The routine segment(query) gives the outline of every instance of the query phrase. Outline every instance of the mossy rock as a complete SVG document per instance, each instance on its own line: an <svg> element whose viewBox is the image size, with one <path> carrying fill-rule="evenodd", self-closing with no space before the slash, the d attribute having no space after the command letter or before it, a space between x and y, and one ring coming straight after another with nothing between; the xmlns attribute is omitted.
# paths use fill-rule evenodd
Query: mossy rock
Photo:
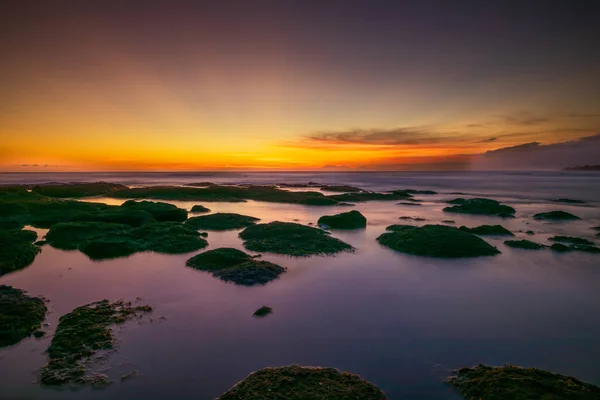
<svg viewBox="0 0 600 400"><path fill-rule="evenodd" d="M320 217L318 221L318 225L334 229L350 229L365 228L367 223L366 219L359 211L353 210L348 212L347 212L329 216L324 216Z"/></svg>
<svg viewBox="0 0 600 400"><path fill-rule="evenodd" d="M565 236L555 236L548 239L551 241L566 243L580 245L588 245L592 246L596 244L595 243L589 240L584 238Z"/></svg>
<svg viewBox="0 0 600 400"><path fill-rule="evenodd" d="M224 281L246 286L261 285L278 278L281 273L285 272L285 268L275 264L265 261L258 261L248 254L233 248L219 248L201 253L187 260L186 265L196 269L210 272L216 277Z"/></svg>
<svg viewBox="0 0 600 400"><path fill-rule="evenodd" d="M291 366L273 368L266 368L253 373L221 396L216 400L279 400L283 399L290 400L305 400L309 399L328 400L387 400L385 393L374 385L362 379L357 375L331 368Z"/></svg>
<svg viewBox="0 0 600 400"><path fill-rule="evenodd" d="M600 388L591 384L583 382L573 377L561 375L533 368L525 368L514 366L493 367L483 365L479 365L472 368L462 368L454 371L455 375L446 380L450 386L459 391L465 399L506 400L600 400Z"/></svg>
<svg viewBox="0 0 600 400"><path fill-rule="evenodd" d="M115 207L113 208L89 214L85 213L73 216L68 220L74 222L83 221L102 222L124 224L134 227L138 227L151 222L155 222L155 219L151 213L140 209Z"/></svg>
<svg viewBox="0 0 600 400"><path fill-rule="evenodd" d="M400 202L395 204L398 204L396 205L411 206L420 206L422 205L416 202Z"/></svg>
<svg viewBox="0 0 600 400"><path fill-rule="evenodd" d="M394 250L405 253L422 256L448 258L455 258L485 256L495 255L501 253L495 248L476 235L462 231L454 227L443 225L425 225L421 227L417 227L409 225L391 225L386 228L390 231L378 236L377 241L381 244Z"/></svg>
<svg viewBox="0 0 600 400"><path fill-rule="evenodd" d="M104 182L96 182L94 183L80 183L58 184L37 185L31 188L33 192L47 197L64 198L74 198L106 195L123 190L128 189L128 187L124 185Z"/></svg>
<svg viewBox="0 0 600 400"><path fill-rule="evenodd" d="M504 241L504 244L512 248L516 248L528 250L540 250L546 248L546 246L535 242L524 239L520 240L510 240Z"/></svg>
<svg viewBox="0 0 600 400"><path fill-rule="evenodd" d="M560 198L552 200L554 202L570 204L588 204L584 201L575 199L563 198Z"/></svg>
<svg viewBox="0 0 600 400"><path fill-rule="evenodd" d="M48 364L42 368L40 380L43 385L59 385L71 383L81 384L94 383L94 376L86 375L87 362L96 351L111 349L116 346L116 339L109 326L119 324L152 311L152 307L147 305L136 305L131 302L116 301L111 303L107 299L79 307L60 318L55 334L47 351L49 359Z"/></svg>
<svg viewBox="0 0 600 400"><path fill-rule="evenodd" d="M187 225L176 222L159 222L148 224L132 230L130 234L143 242L144 250L170 254L175 254L186 253L204 248L208 246L208 242L202 238L207 236L207 234Z"/></svg>
<svg viewBox="0 0 600 400"><path fill-rule="evenodd" d="M437 192L430 190L421 190L409 189L405 189L405 193L406 192L410 194L425 195L434 195L438 194Z"/></svg>
<svg viewBox="0 0 600 400"><path fill-rule="evenodd" d="M263 317L272 313L273 311L273 309L271 307L267 306L262 306L253 313L253 316L258 317Z"/></svg>
<svg viewBox="0 0 600 400"><path fill-rule="evenodd" d="M581 218L570 213L563 211L549 211L551 212L538 213L533 216L534 219L539 220L554 220L558 221L563 220L580 220Z"/></svg>
<svg viewBox="0 0 600 400"><path fill-rule="evenodd" d="M398 218L402 220L411 220L417 222L427 221L425 220L427 219L420 217L414 217L406 216L402 216Z"/></svg>
<svg viewBox="0 0 600 400"><path fill-rule="evenodd" d="M256 224L259 218L233 213L217 213L209 215L194 217L188 219L185 224L198 229L220 230L241 229Z"/></svg>
<svg viewBox="0 0 600 400"><path fill-rule="evenodd" d="M187 211L169 203L146 201L142 201L128 200L120 206L123 208L144 211L152 215L152 216L156 221L161 222L169 221L182 222L186 220L188 215Z"/></svg>
<svg viewBox="0 0 600 400"><path fill-rule="evenodd" d="M500 225L483 225L472 228L469 228L465 226L461 226L459 229L463 231L479 235L484 235L507 236L515 236L512 232Z"/></svg>
<svg viewBox="0 0 600 400"><path fill-rule="evenodd" d="M561 252L565 252L578 251L592 253L600 253L600 248L592 245L582 245L580 244L566 245L562 243L554 243L549 247L554 251Z"/></svg>
<svg viewBox="0 0 600 400"><path fill-rule="evenodd" d="M515 209L507 205L503 205L499 202L495 200L483 198L474 198L470 199L458 198L447 202L454 205L452 206L446 207L442 210L445 212L495 216L504 217L512 217L515 213Z"/></svg>
<svg viewBox="0 0 600 400"><path fill-rule="evenodd" d="M206 213L211 211L210 209L201 205L195 205L191 208L191 212L196 213Z"/></svg>
<svg viewBox="0 0 600 400"><path fill-rule="evenodd" d="M552 251L561 252L569 252L574 250L569 246L561 243L553 243L550 247L550 248Z"/></svg>
<svg viewBox="0 0 600 400"><path fill-rule="evenodd" d="M328 236L327 232L320 229L294 223L279 222L278 221L265 224L260 224L248 227L238 235L244 240L244 246L250 250L260 252L269 252L301 257L315 255L323 255L334 254L343 251L353 251L353 247L345 243L338 239Z"/></svg>
<svg viewBox="0 0 600 400"><path fill-rule="evenodd" d="M145 250L144 246L141 242L137 241L135 237L128 235L121 235L119 236L110 236L97 238L86 242L79 246L79 250L93 260L100 260L126 257Z"/></svg>
<svg viewBox="0 0 600 400"><path fill-rule="evenodd" d="M27 295L24 291L5 285L0 285L0 347L10 346L19 342L23 339L37 332L45 318L47 308L43 299Z"/></svg>
<svg viewBox="0 0 600 400"><path fill-rule="evenodd" d="M346 185L322 185L319 189L334 192L346 193L355 192L361 192L364 190L362 189L357 187Z"/></svg>
<svg viewBox="0 0 600 400"><path fill-rule="evenodd" d="M22 269L30 265L34 261L36 256L39 252L40 248L34 244L38 235L34 231L11 230L0 230L0 276L15 271Z"/></svg>
<svg viewBox="0 0 600 400"><path fill-rule="evenodd" d="M378 201L382 201L399 200L409 198L413 196L405 192L391 193L367 192L355 192L353 193L346 193L328 196L327 197L334 200L338 202L360 202L377 200Z"/></svg>
<svg viewBox="0 0 600 400"><path fill-rule="evenodd" d="M82 244L95 239L118 235L128 234L132 228L128 225L104 222L65 222L56 224L51 227L46 236L46 241L55 248L66 250L74 250L79 248Z"/></svg>

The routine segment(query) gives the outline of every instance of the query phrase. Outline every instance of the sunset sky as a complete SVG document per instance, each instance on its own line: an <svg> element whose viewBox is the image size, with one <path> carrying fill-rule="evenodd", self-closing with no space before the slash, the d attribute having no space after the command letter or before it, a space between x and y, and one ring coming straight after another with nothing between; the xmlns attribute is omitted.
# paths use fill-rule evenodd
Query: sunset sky
<svg viewBox="0 0 600 400"><path fill-rule="evenodd" d="M600 28L597 2L589 1L308 1L29 1L3 1L0 11L0 171L25 171L292 169L468 169L473 156L487 151L534 142L546 145L592 136L600 132Z"/></svg>

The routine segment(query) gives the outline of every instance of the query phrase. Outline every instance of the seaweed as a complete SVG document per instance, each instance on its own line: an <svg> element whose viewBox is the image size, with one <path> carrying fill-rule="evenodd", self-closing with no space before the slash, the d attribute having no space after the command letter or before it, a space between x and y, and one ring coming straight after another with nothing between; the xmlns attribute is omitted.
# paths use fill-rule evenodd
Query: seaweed
<svg viewBox="0 0 600 400"><path fill-rule="evenodd" d="M485 235L508 236L515 236L512 232L500 225L482 225L473 228L469 228L465 226L461 226L459 229L466 232L472 233L478 235Z"/></svg>
<svg viewBox="0 0 600 400"><path fill-rule="evenodd" d="M34 260L40 249L35 243L37 235L34 231L11 230L0 230L0 276L15 271L22 269L30 265Z"/></svg>
<svg viewBox="0 0 600 400"><path fill-rule="evenodd" d="M583 382L573 377L561 375L533 368L525 368L509 365L498 367L494 367L482 365L478 365L472 368L461 368L454 371L455 375L445 379L449 385L460 392L465 399L506 400L506 399L517 400L600 400L600 388L596 386Z"/></svg>
<svg viewBox="0 0 600 400"><path fill-rule="evenodd" d="M417 227L409 225L392 225L385 228L390 231L385 233L376 238L379 243L396 251L414 255L444 258L454 258L487 256L499 254L498 250L477 236L446 225L425 225L421 227Z"/></svg>
<svg viewBox="0 0 600 400"><path fill-rule="evenodd" d="M318 221L318 225L334 229L350 229L365 228L367 224L366 218L358 211L354 210L351 211L334 215L320 217Z"/></svg>
<svg viewBox="0 0 600 400"><path fill-rule="evenodd" d="M294 256L303 257L313 255L321 255L334 254L343 251L352 251L354 248L338 239L328 236L326 232L320 229L293 223L279 222L277 221L265 224L258 224L247 228L238 235L244 240L244 246L249 250L261 252L269 252Z"/></svg>
<svg viewBox="0 0 600 400"><path fill-rule="evenodd" d="M71 312L62 316L59 321L55 334L47 351L49 362L42 368L40 382L45 385L60 385L69 383L80 384L90 383L95 384L104 384L108 383L106 376L86 375L86 363L96 351L110 349L116 347L116 339L110 327L111 325L120 324L137 317L144 313L153 311L150 305L137 306L131 302L118 301L110 303L107 299L76 308Z"/></svg>
<svg viewBox="0 0 600 400"><path fill-rule="evenodd" d="M295 365L275 368L265 368L252 374L234 386L216 400L243 400L247 399L266 400L304 400L308 399L331 400L387 400L385 393L374 385L362 379L357 375L331 368L311 367L303 367Z"/></svg>
<svg viewBox="0 0 600 400"><path fill-rule="evenodd" d="M551 212L538 213L533 216L534 219L539 220L580 220L581 218L570 213L563 211L549 211Z"/></svg>
<svg viewBox="0 0 600 400"><path fill-rule="evenodd" d="M538 250L546 248L546 246L535 242L524 239L520 239L522 240L510 240L504 241L504 244L510 247L528 250Z"/></svg>
<svg viewBox="0 0 600 400"><path fill-rule="evenodd" d="M515 213L515 209L507 205L503 205L499 202L495 200L483 198L474 198L470 199L458 198L447 202L454 205L443 209L444 212L483 215L497 216L505 218L508 217L513 217Z"/></svg>
<svg viewBox="0 0 600 400"><path fill-rule="evenodd" d="M155 220L159 222L169 221L182 222L187 219L187 211L169 203L146 201L139 201L129 200L121 205L122 208L138 210L144 211L152 215Z"/></svg>
<svg viewBox="0 0 600 400"><path fill-rule="evenodd" d="M219 248L201 253L187 260L186 265L195 269L211 272L212 275L224 281L247 286L262 285L278 278L281 273L285 272L285 268L269 262L256 260L251 256L239 250L232 248Z"/></svg>
<svg viewBox="0 0 600 400"><path fill-rule="evenodd" d="M185 224L198 229L223 230L238 229L247 227L255 224L259 219L254 217L233 213L217 213L204 216L193 217L187 220Z"/></svg>
<svg viewBox="0 0 600 400"><path fill-rule="evenodd" d="M47 309L43 299L27 295L24 291L7 285L0 285L0 347L10 346L19 342L23 339L37 333L45 317Z"/></svg>

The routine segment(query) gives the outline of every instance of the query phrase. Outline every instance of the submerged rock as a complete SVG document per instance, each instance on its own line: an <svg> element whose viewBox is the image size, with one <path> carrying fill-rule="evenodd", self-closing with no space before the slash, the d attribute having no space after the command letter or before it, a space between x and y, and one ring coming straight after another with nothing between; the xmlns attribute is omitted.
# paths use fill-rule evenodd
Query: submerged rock
<svg viewBox="0 0 600 400"><path fill-rule="evenodd" d="M318 221L318 225L327 227L335 229L353 229L362 228L366 227L367 221L365 217L358 211L354 210L351 211L334 215L320 217Z"/></svg>
<svg viewBox="0 0 600 400"><path fill-rule="evenodd" d="M183 209L179 208L174 205L162 202L142 201L128 200L120 206L123 208L145 211L152 215L155 220L159 222L169 221L182 222L187 219L187 211Z"/></svg>
<svg viewBox="0 0 600 400"><path fill-rule="evenodd" d="M583 245L591 245L591 246L595 245L595 243L589 240L584 238L565 236L555 236L548 239L551 241L553 241L565 243Z"/></svg>
<svg viewBox="0 0 600 400"><path fill-rule="evenodd" d="M195 205L191 208L191 212L198 213L206 213L211 211L210 209L201 205Z"/></svg>
<svg viewBox="0 0 600 400"><path fill-rule="evenodd" d="M504 244L510 247L531 250L538 250L546 248L546 246L541 244L524 239L520 240L510 240L504 241Z"/></svg>
<svg viewBox="0 0 600 400"><path fill-rule="evenodd" d="M468 232L479 235L485 235L508 236L515 236L512 232L500 225L482 225L473 228L469 228L465 226L461 226L459 229L463 231Z"/></svg>
<svg viewBox="0 0 600 400"><path fill-rule="evenodd" d="M197 229L222 230L238 229L247 227L256 224L259 218L233 213L216 213L211 215L192 217L184 223Z"/></svg>
<svg viewBox="0 0 600 400"><path fill-rule="evenodd" d="M273 368L266 368L253 373L230 389L216 400L247 400L251 399L272 400L306 400L310 399L327 400L387 400L385 393L374 385L362 379L357 375L331 368L291 366Z"/></svg>
<svg viewBox="0 0 600 400"><path fill-rule="evenodd" d="M533 216L534 219L539 220L577 220L581 219L581 218L570 213L563 211L549 211L551 212L538 213Z"/></svg>
<svg viewBox="0 0 600 400"><path fill-rule="evenodd" d="M417 227L409 225L392 225L385 228L390 231L383 234L376 239L379 243L394 250L405 253L422 256L449 258L485 256L499 254L498 250L477 236L460 230L456 228L443 225L426 225L421 227Z"/></svg>
<svg viewBox="0 0 600 400"><path fill-rule="evenodd" d="M210 272L216 277L224 281L246 286L261 285L278 278L281 273L285 272L285 268L275 264L265 261L259 261L247 254L239 250L232 248L218 248L197 255L187 260L186 265L196 269Z"/></svg>
<svg viewBox="0 0 600 400"><path fill-rule="evenodd" d="M37 234L33 231L13 230L0 230L0 276L15 271L25 268L31 264L40 250L39 246L34 244L37 238Z"/></svg>
<svg viewBox="0 0 600 400"><path fill-rule="evenodd" d="M454 205L453 206L445 207L442 211L454 213L461 213L481 215L490 215L502 217L513 217L515 213L515 209L509 206L500 204L500 202L491 199L481 198L463 199L465 198L458 198L447 202Z"/></svg>
<svg viewBox="0 0 600 400"><path fill-rule="evenodd" d="M152 311L152 307L147 305L137 306L130 302L117 301L112 303L106 300L93 303L79 307L60 318L55 334L47 351L49 362L42 368L40 381L44 385L60 385L69 383L86 384L108 383L108 379L97 382L96 375L86 375L86 365L90 358L96 351L111 349L116 346L116 339L109 326L123 323L144 313Z"/></svg>
<svg viewBox="0 0 600 400"><path fill-rule="evenodd" d="M47 309L43 299L27 295L24 291L7 285L0 285L0 347L10 346L33 334L39 337L37 333L45 317Z"/></svg>
<svg viewBox="0 0 600 400"><path fill-rule="evenodd" d="M270 307L266 306L262 306L253 313L253 316L260 317L262 317L272 313L273 309Z"/></svg>
<svg viewBox="0 0 600 400"><path fill-rule="evenodd" d="M481 365L471 368L461 368L454 371L455 375L445 379L449 385L460 392L465 399L506 400L595 400L600 399L600 388L596 386L580 381L573 377L556 374L534 368L525 368L507 365L502 367L493 367Z"/></svg>
<svg viewBox="0 0 600 400"><path fill-rule="evenodd" d="M260 252L269 252L301 257L305 256L334 254L343 251L352 251L354 248L338 239L331 237L323 230L294 223L278 222L273 222L266 224L260 224L248 227L238 235L244 240L244 246L250 250Z"/></svg>

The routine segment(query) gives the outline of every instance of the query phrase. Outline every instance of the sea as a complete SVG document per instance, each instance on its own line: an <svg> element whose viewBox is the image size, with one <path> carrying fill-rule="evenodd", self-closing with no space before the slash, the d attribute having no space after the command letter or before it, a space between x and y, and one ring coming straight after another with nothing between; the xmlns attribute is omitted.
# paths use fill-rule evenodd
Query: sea
<svg viewBox="0 0 600 400"><path fill-rule="evenodd" d="M50 182L117 182L131 186L180 185L196 182L270 185L315 182L321 184L351 185L374 191L405 189L435 190L436 195L416 195L422 206L399 205L397 201L369 201L350 207L314 206L258 202L226 203L175 201L169 202L187 210L199 203L216 212L233 212L261 218L261 222L279 221L315 224L320 216L356 209L368 218L367 228L348 231L331 230L332 235L356 247L355 253L297 258L264 252L263 259L286 267L288 271L264 286L245 287L222 282L208 273L185 267L186 260L199 252L222 247L244 248L237 231L208 231L209 247L189 254L169 255L147 252L113 260L92 261L79 251L63 251L46 245L30 267L0 277L0 284L11 285L48 299L47 336L37 339L32 337L0 350L0 399L183 399L212 400L258 369L294 364L331 367L354 373L383 389L391 400L458 400L462 397L443 381L454 369L479 364L536 367L600 385L600 255L582 252L557 253L547 249L535 251L509 248L503 242L506 238L484 237L502 253L492 257L441 259L402 254L379 245L376 239L390 224L449 224L455 226L502 225L520 238L548 245L553 235L579 236L600 243L592 227L600 226L600 174L592 172L521 172L349 172L107 173L0 173L0 184L40 184ZM47 350L60 317L79 306L100 300L139 299L155 307L151 317L113 327L119 345L90 365L90 371L106 374L114 383L101 389L44 387L38 383L39 369L47 363ZM445 202L456 197L487 197L516 208L515 219L444 213ZM535 213L562 209L582 219L565 223L533 220ZM263 318L252 317L253 312L264 304L273 308L273 314ZM126 200L97 197L82 200L118 205ZM561 198L582 200L582 205L555 202ZM139 375L121 382L121 376L135 370ZM426 221L399 220L404 215ZM48 230L32 228L42 237Z"/></svg>

